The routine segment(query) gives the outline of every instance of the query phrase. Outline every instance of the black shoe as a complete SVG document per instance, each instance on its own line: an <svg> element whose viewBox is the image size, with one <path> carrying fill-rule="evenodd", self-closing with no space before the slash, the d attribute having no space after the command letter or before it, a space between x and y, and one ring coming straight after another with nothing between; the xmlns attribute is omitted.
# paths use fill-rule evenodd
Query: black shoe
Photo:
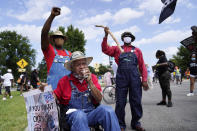
<svg viewBox="0 0 197 131"><path fill-rule="evenodd" d="M173 105L171 101L169 101L167 105L167 107L172 107Z"/></svg>
<svg viewBox="0 0 197 131"><path fill-rule="evenodd" d="M158 105L166 105L166 101L162 101L158 103L156 104Z"/></svg>
<svg viewBox="0 0 197 131"><path fill-rule="evenodd" d="M134 130L139 131L144 131L146 130L142 127L140 126L136 126L131 128Z"/></svg>

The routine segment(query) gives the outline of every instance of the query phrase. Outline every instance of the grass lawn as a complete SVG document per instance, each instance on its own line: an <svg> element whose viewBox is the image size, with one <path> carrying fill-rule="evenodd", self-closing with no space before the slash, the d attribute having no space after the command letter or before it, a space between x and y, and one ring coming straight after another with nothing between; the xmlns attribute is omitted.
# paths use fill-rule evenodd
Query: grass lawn
<svg viewBox="0 0 197 131"><path fill-rule="evenodd" d="M20 93L16 91L13 91L12 94L13 98L11 99L10 100L7 96L7 100L5 101L2 100L3 95L0 95L0 131L24 131L24 130L27 126L27 116L25 104L24 97L20 96ZM4 90L3 91L4 93Z"/></svg>

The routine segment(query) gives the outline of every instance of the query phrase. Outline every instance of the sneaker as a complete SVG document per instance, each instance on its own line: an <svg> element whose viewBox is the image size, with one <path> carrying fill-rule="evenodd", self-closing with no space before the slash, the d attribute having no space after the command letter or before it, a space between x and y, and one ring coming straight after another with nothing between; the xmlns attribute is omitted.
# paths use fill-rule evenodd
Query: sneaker
<svg viewBox="0 0 197 131"><path fill-rule="evenodd" d="M5 96L4 98L3 96L3 100L6 100Z"/></svg>
<svg viewBox="0 0 197 131"><path fill-rule="evenodd" d="M194 96L194 93L188 93L187 96Z"/></svg>
<svg viewBox="0 0 197 131"><path fill-rule="evenodd" d="M14 98L12 97L14 96L10 96L10 99Z"/></svg>
<svg viewBox="0 0 197 131"><path fill-rule="evenodd" d="M169 101L167 105L167 107L172 107L173 105L171 101Z"/></svg>
<svg viewBox="0 0 197 131"><path fill-rule="evenodd" d="M158 103L156 104L158 105L166 105L166 101L162 101Z"/></svg>

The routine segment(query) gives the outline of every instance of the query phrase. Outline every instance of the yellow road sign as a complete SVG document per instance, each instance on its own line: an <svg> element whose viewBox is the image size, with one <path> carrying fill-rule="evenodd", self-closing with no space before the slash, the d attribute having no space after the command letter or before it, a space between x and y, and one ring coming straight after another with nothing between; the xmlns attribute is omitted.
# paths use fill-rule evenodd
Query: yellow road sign
<svg viewBox="0 0 197 131"><path fill-rule="evenodd" d="M19 67L18 72L25 72L27 70L25 69L20 68Z"/></svg>
<svg viewBox="0 0 197 131"><path fill-rule="evenodd" d="M21 60L17 62L17 65L21 68L23 69L24 68L29 64L23 59L21 59Z"/></svg>

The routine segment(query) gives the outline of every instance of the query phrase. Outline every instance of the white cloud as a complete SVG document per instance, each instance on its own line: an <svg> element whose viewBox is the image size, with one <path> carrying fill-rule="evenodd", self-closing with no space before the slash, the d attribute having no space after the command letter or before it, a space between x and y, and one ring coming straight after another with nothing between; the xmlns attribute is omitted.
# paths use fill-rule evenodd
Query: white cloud
<svg viewBox="0 0 197 131"><path fill-rule="evenodd" d="M185 6L190 9L192 8L196 8L196 6L189 1L191 0L180 0L176 1L179 2L176 4L183 4L181 5Z"/></svg>
<svg viewBox="0 0 197 131"><path fill-rule="evenodd" d="M113 13L108 12L104 12L104 14L99 14L95 16L91 17L88 17L84 19L77 22L77 24L88 25L93 25L98 24L107 25L109 21L112 21L112 23L117 24L124 24L128 22L129 20L133 19L138 18L144 15L144 12L134 10L130 8L123 8L119 10L113 15L111 14Z"/></svg>
<svg viewBox="0 0 197 131"><path fill-rule="evenodd" d="M106 12L103 14L99 14L95 16L83 19L84 20L78 21L78 24L86 25L90 25L101 24L106 25L107 24L107 20L108 21L112 18L112 14L110 12Z"/></svg>
<svg viewBox="0 0 197 131"><path fill-rule="evenodd" d="M12 10L13 11L8 12L8 16L14 17L15 18L21 21L30 22L34 20L38 20L42 18L42 16L40 15L45 14L46 16L46 13L50 8L54 6L59 5L59 2L58 1L54 2L53 0L39 0L41 1L35 0L27 0L29 1L24 1L24 9L28 9L26 10L24 10L23 13L16 13Z"/></svg>
<svg viewBox="0 0 197 131"><path fill-rule="evenodd" d="M167 24L179 23L181 20L180 18L176 18L170 17L168 18L163 22Z"/></svg>
<svg viewBox="0 0 197 131"><path fill-rule="evenodd" d="M134 10L130 8L122 8L122 9L115 13L114 17L113 15L113 19L115 22L115 24L124 24L128 22L129 20L133 19L138 18L144 15L144 12Z"/></svg>
<svg viewBox="0 0 197 131"><path fill-rule="evenodd" d="M15 26L11 25L5 26L4 27L0 27L0 31L8 30L15 31L18 33L24 35L22 36L27 36L30 40L31 43L40 43L41 30L42 28L41 26L31 25L22 25L20 24Z"/></svg>
<svg viewBox="0 0 197 131"><path fill-rule="evenodd" d="M90 40L90 39L94 39L99 36L102 35L104 35L104 32L102 28L97 28L93 26L89 26L85 27L78 27L79 29L83 31L85 35L85 39Z"/></svg>
<svg viewBox="0 0 197 131"><path fill-rule="evenodd" d="M56 22L57 20L58 24L62 25L69 22L70 18L71 19L69 15L71 14L71 10L67 7L65 6L60 7L61 9L61 15L60 15L56 17ZM47 19L50 15L51 12L47 12L43 14L45 15L42 16L43 19Z"/></svg>
<svg viewBox="0 0 197 131"><path fill-rule="evenodd" d="M136 43L134 44L139 46L145 44L153 44L168 43L179 43L179 42L187 37L189 37L191 33L191 31L177 30L171 30L164 32L152 37L153 38L142 38L141 40L134 42Z"/></svg>
<svg viewBox="0 0 197 131"><path fill-rule="evenodd" d="M171 47L169 47L165 49L164 50L168 56L170 56L174 55L178 52L178 48L173 46Z"/></svg>
<svg viewBox="0 0 197 131"><path fill-rule="evenodd" d="M142 0L144 1L140 1L139 8L140 9L148 11L152 13L156 13L155 12L157 13L161 11L163 4L161 1L162 0Z"/></svg>
<svg viewBox="0 0 197 131"><path fill-rule="evenodd" d="M153 16L149 23L151 25L159 24L158 23L158 17L157 16Z"/></svg>
<svg viewBox="0 0 197 131"><path fill-rule="evenodd" d="M168 18L163 22L166 24L171 24L178 23L182 20L179 18L170 17ZM153 16L151 20L149 21L149 25L153 25L158 24L158 19L160 19L156 16Z"/></svg>

